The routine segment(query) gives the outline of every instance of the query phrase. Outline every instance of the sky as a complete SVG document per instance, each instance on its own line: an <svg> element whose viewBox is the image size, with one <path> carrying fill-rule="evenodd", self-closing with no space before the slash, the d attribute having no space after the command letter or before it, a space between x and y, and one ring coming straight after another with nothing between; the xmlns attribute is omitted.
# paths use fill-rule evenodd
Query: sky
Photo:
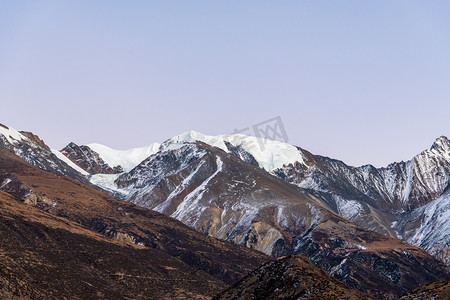
<svg viewBox="0 0 450 300"><path fill-rule="evenodd" d="M318 154L338 159L355 166L370 164L381 167L395 161L408 160L431 145L441 135L450 136L450 1L137 1L0 1L0 123L37 134L52 148L60 149L70 142L79 144L100 143L116 149L126 149L163 141L178 134L192 130L211 135L225 134L280 116L290 143Z"/></svg>

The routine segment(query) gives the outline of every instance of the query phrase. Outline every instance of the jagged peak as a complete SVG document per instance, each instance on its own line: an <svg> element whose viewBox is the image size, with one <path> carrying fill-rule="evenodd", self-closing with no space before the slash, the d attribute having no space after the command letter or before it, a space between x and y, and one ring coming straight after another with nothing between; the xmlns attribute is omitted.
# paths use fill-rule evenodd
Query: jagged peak
<svg viewBox="0 0 450 300"><path fill-rule="evenodd" d="M80 147L76 144L77 143L72 142L71 142L63 149L68 148Z"/></svg>
<svg viewBox="0 0 450 300"><path fill-rule="evenodd" d="M20 134L24 135L29 142L31 142L31 146L33 146L33 147L37 145L49 151L50 151L50 149L48 145L37 135L36 135L31 132L24 131L20 131Z"/></svg>
<svg viewBox="0 0 450 300"><path fill-rule="evenodd" d="M285 165L292 164L299 162L304 164L304 159L301 150L294 146L283 142L240 134L229 134L213 136L209 136L195 131L189 131L171 138L163 143L163 147L170 149L176 149L180 144L191 143L198 141L205 143L211 146L219 148L226 152L230 152L226 144L227 142L236 147L239 146L254 157L260 166L267 171L272 171Z"/></svg>
<svg viewBox="0 0 450 300"><path fill-rule="evenodd" d="M28 138L23 134L17 130L11 127L1 124L0 129L0 135L3 135L10 144L13 144L14 141L28 140Z"/></svg>
<svg viewBox="0 0 450 300"><path fill-rule="evenodd" d="M439 136L441 137L437 138L431 147L430 150L434 150L439 152L443 152L450 153L450 140L445 136Z"/></svg>

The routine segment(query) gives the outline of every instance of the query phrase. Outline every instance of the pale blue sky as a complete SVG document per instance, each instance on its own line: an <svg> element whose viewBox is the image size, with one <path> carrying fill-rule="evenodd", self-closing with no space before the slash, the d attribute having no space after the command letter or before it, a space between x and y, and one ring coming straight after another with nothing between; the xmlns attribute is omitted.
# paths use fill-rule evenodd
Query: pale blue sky
<svg viewBox="0 0 450 300"><path fill-rule="evenodd" d="M0 122L20 130L30 130L40 135L51 147L60 148L71 141L81 144L96 142L120 149L141 146L165 139L188 130L194 130L213 135L227 133L281 115L290 142L314 153L333 157L354 165L370 163L380 167L394 161L406 160L432 144L439 135L450 135L450 5L448 1L313 1L169 1L61 1L0 1Z"/></svg>

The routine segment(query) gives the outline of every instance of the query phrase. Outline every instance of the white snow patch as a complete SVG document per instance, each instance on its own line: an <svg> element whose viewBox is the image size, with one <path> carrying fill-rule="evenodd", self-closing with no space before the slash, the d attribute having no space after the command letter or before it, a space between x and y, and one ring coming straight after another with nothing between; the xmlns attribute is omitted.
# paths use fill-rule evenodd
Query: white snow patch
<svg viewBox="0 0 450 300"><path fill-rule="evenodd" d="M282 227L287 227L288 222L284 214L284 207L280 205L279 207L278 205L277 216L277 225L281 226Z"/></svg>
<svg viewBox="0 0 450 300"><path fill-rule="evenodd" d="M362 205L357 201L355 200L348 200L341 197L337 195L333 195L334 200L335 199L337 206L338 213L345 218L349 220L351 220L358 216L363 209Z"/></svg>
<svg viewBox="0 0 450 300"><path fill-rule="evenodd" d="M2 186L0 188L1 189L7 185L7 184L11 182L11 179L7 178L8 179L4 180Z"/></svg>
<svg viewBox="0 0 450 300"><path fill-rule="evenodd" d="M12 143L13 145L14 141L28 140L28 138L15 129L11 127L7 127L10 129L8 129L2 126L0 126L0 135L3 135L11 145Z"/></svg>
<svg viewBox="0 0 450 300"><path fill-rule="evenodd" d="M193 172L188 175L181 183L181 184L174 189L165 201L160 204L153 209L154 210L161 213L165 211L170 204L172 199L182 192L188 185L192 179L203 165L204 165L204 161L202 161L196 168Z"/></svg>
<svg viewBox="0 0 450 300"><path fill-rule="evenodd" d="M309 203L307 203L310 210L312 216L311 225L310 227L315 226L319 224L321 220L321 213L319 209L318 209L313 205Z"/></svg>
<svg viewBox="0 0 450 300"><path fill-rule="evenodd" d="M415 233L408 241L411 245L418 246L427 250L431 249L435 245L445 245L450 243L450 193L447 193L418 209L414 213L414 215L421 215L422 221L420 228Z"/></svg>
<svg viewBox="0 0 450 300"><path fill-rule="evenodd" d="M99 186L104 189L109 190L114 192L118 192L122 194L125 194L116 186L115 181L119 176L123 174L124 173L120 173L118 174L99 174L91 175L89 179L92 184Z"/></svg>
<svg viewBox="0 0 450 300"><path fill-rule="evenodd" d="M174 137L163 144L170 147L170 145L191 142L200 141L210 145L221 149L226 152L229 152L225 142L228 142L234 146L242 146L243 150L251 154L262 168L269 172L282 167L291 163L299 162L304 164L304 160L302 154L296 147L286 143L239 134L235 134L212 136L208 136L194 131L190 131Z"/></svg>
<svg viewBox="0 0 450 300"><path fill-rule="evenodd" d="M181 204L177 208L177 210L170 216L179 220L183 220L187 215L189 211L199 211L201 208L198 207L198 203L202 196L205 191L206 191L208 183L222 170L223 163L220 157L216 157L217 170L200 185L185 197Z"/></svg>
<svg viewBox="0 0 450 300"><path fill-rule="evenodd" d="M51 149L51 152L57 156L57 158L61 160L77 171L83 175L88 175L90 174L77 165L68 158L63 154L59 151L54 149Z"/></svg>
<svg viewBox="0 0 450 300"><path fill-rule="evenodd" d="M116 150L104 145L94 143L86 145L92 150L98 153L101 158L111 167L119 166L119 165L123 168L126 173L130 171L144 160L151 155L157 153L160 147L160 144L156 143L151 144L148 146L138 148L134 148L126 150Z"/></svg>
<svg viewBox="0 0 450 300"><path fill-rule="evenodd" d="M236 212L240 212L239 219L237 223L234 227L236 229L243 228L247 228L251 226L253 220L257 215L258 214L260 209L259 208L254 206L254 205L243 202L239 202L237 203L232 205L231 209Z"/></svg>
<svg viewBox="0 0 450 300"><path fill-rule="evenodd" d="M404 188L402 192L402 202L405 203L409 200L409 197L411 193L413 187L414 171L414 165L413 161L408 161L406 167L406 183Z"/></svg>
<svg viewBox="0 0 450 300"><path fill-rule="evenodd" d="M334 266L330 271L330 275L333 275L340 270L345 263L346 263L347 259L348 258L344 258L339 265Z"/></svg>
<svg viewBox="0 0 450 300"><path fill-rule="evenodd" d="M310 176L308 176L298 184L297 185L302 188L305 189L312 189L318 191L326 191L322 189L321 190L319 183Z"/></svg>

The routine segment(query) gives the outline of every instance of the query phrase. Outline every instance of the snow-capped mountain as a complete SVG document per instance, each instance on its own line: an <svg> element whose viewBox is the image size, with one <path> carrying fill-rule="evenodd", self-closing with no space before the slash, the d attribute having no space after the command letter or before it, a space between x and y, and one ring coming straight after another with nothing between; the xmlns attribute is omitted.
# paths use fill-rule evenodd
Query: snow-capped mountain
<svg viewBox="0 0 450 300"><path fill-rule="evenodd" d="M194 131L190 131L174 137L163 143L163 146L172 149L188 143L199 141L220 149L226 152L234 155L249 163L257 163L260 167L269 172L282 167L288 164L298 162L303 162L303 157L301 152L294 146L282 142L269 140L240 134L234 134L214 136L205 135Z"/></svg>
<svg viewBox="0 0 450 300"><path fill-rule="evenodd" d="M68 176L83 182L87 182L85 177L81 175L88 175L88 173L63 155L60 151L54 149L50 149L39 137L29 132L20 131L20 132L13 128L0 124L0 146L14 152L15 154L31 164L45 170L54 172Z"/></svg>
<svg viewBox="0 0 450 300"><path fill-rule="evenodd" d="M390 164L387 168L376 168L370 165L359 167L351 167L340 161L320 156L316 156L309 153L307 157L307 164L296 165L294 164L274 171L275 174L290 182L305 188L340 194L346 189L346 193L352 197L365 199L376 208L388 206L389 210L410 210L421 206L441 195L450 181L450 141L445 137L440 137L433 145L430 150L425 150L410 161ZM376 200L373 204L369 199Z"/></svg>
<svg viewBox="0 0 450 300"><path fill-rule="evenodd" d="M450 141L445 137L440 137L435 141L430 149L422 152L409 161L391 164L384 168L376 168L370 165L359 167L351 167L340 161L320 156L315 156L302 149L306 164L295 163L273 171L274 174L287 181L303 188L322 192L329 200L328 207L348 219L366 228L391 236L396 236L414 245L419 246L450 264L449 251L450 235L446 234L440 239L427 238L427 246L415 239L411 239L409 235L422 227L421 218L408 226L408 231L396 229L392 224L401 224L401 218L407 218L442 196L444 192L450 183ZM437 228L444 228L436 223L443 222L446 226L450 226L450 218L439 221L435 218L431 218L428 225Z"/></svg>
<svg viewBox="0 0 450 300"><path fill-rule="evenodd" d="M390 236L400 238L423 248L448 263L448 245L450 238L446 235L443 240L428 240L428 247L409 238L404 231L393 228L392 222L423 206L442 195L450 180L450 141L445 137L438 138L429 150L424 151L409 161L392 164L384 168L376 168L370 165L355 167L349 166L340 161L312 154L304 149L276 141L272 141L244 135L207 136L200 133L191 131L174 137L166 141L162 145L154 144L146 148L151 150L143 153L158 156L146 164L147 168L137 163L146 155L141 156L128 165L128 171L137 166L137 170L113 175L97 174L90 177L91 182L125 199L132 199L141 205L146 205L162 212L184 188L185 181L170 183L177 185L177 189L166 187L174 193L163 202L153 205L150 198L162 200L160 192L153 189L160 183L172 180L171 176L186 168L192 161L184 161L186 155L193 155L193 159L199 159L201 151L195 154L191 148L182 155L176 151L198 141L219 149L240 159L245 162L256 166L288 182L307 190L320 193L322 204L331 210L365 228ZM104 146L90 146L109 162L109 166L126 165L123 161L128 159L130 151L120 154ZM163 172L171 164L177 164L171 172ZM131 184L125 179L133 177L137 184ZM202 165L196 173L205 174ZM193 180L197 177L193 177L185 180ZM208 178L199 178L200 181Z"/></svg>
<svg viewBox="0 0 450 300"><path fill-rule="evenodd" d="M116 150L101 144L91 144L79 146L72 142L67 145L61 152L57 151L54 153L60 155L62 160L67 160L78 167L85 176L89 179L90 183L101 188L117 198L122 198L121 194L116 192L117 188L114 182L120 175L130 171L148 157L157 152L161 145L157 143L150 144L149 146L124 150Z"/></svg>
<svg viewBox="0 0 450 300"><path fill-rule="evenodd" d="M116 174L130 171L145 159L158 151L160 144L155 143L145 147L135 148L124 150L116 150L101 144L91 144L79 146L72 142L60 151L71 161L81 167L90 175L101 174Z"/></svg>
<svg viewBox="0 0 450 300"><path fill-rule="evenodd" d="M161 145L159 151L149 157L129 172L121 175L115 180L115 189L123 195L124 199L144 207L150 208L179 220L202 233L249 247L276 256L297 253L305 254L316 264L326 269L331 275L360 290L367 292L373 292L366 282L351 275L364 273L365 279L371 282L376 282L399 294L404 290L413 276L417 278L412 281L421 281L430 274L431 270L422 270L423 274L418 277L408 272L416 268L408 255L420 261L429 256L424 252L393 239L361 228L330 211L326 206L326 200L320 193L308 192L284 181L270 174L259 167L242 161L233 151L226 151L201 142L185 142L178 139L171 139ZM373 268L387 268L383 276ZM228 147L237 147L242 144L236 144Z"/></svg>
<svg viewBox="0 0 450 300"><path fill-rule="evenodd" d="M121 166L116 166L112 167L103 160L98 153L92 150L87 146L79 146L72 142L60 151L63 155L80 167L88 174L95 174L99 173L106 174L115 174L120 173L124 171Z"/></svg>
<svg viewBox="0 0 450 300"><path fill-rule="evenodd" d="M160 144L156 143L151 144L148 146L138 148L134 148L126 150L116 150L111 148L104 145L93 143L95 144L89 144L85 146L98 154L101 159L105 162L112 168L117 168L121 169L126 172L130 171L145 159L159 150ZM91 172L91 174L97 174L92 172ZM103 172L97 172L100 173L105 173Z"/></svg>
<svg viewBox="0 0 450 300"><path fill-rule="evenodd" d="M368 197L351 199L340 196L337 183L333 192L320 189L306 189L277 177L292 169L287 175L295 175L297 171L318 168L315 164L319 159L306 151L287 144L238 135L211 137L191 132L175 137L138 155L131 151L118 158L111 150L98 147L70 145L73 151L57 152L60 158L52 152L46 156L46 152L37 147L31 147L26 140L15 132L2 134L5 147L31 161L35 158L35 165L50 158L71 169L63 160L67 161L84 171L84 180L88 179L123 199L168 215L205 234L252 248L276 256L295 253L304 254L334 277L357 289L374 295L387 290L394 296L414 287L418 283L426 283L437 278L444 278L447 274L444 266L425 252L417 248L360 227L340 216L335 211L354 221L368 205L375 207L377 201ZM120 165L125 172L114 174L89 174L87 170L94 172L112 169ZM374 214L368 214L376 220L379 216L385 216L380 208ZM354 187L355 195L364 194ZM391 227L393 218L387 218ZM151 155L139 162L147 154ZM140 159L130 160L132 156ZM318 178L311 177L310 182ZM383 298L388 294L382 292Z"/></svg>

